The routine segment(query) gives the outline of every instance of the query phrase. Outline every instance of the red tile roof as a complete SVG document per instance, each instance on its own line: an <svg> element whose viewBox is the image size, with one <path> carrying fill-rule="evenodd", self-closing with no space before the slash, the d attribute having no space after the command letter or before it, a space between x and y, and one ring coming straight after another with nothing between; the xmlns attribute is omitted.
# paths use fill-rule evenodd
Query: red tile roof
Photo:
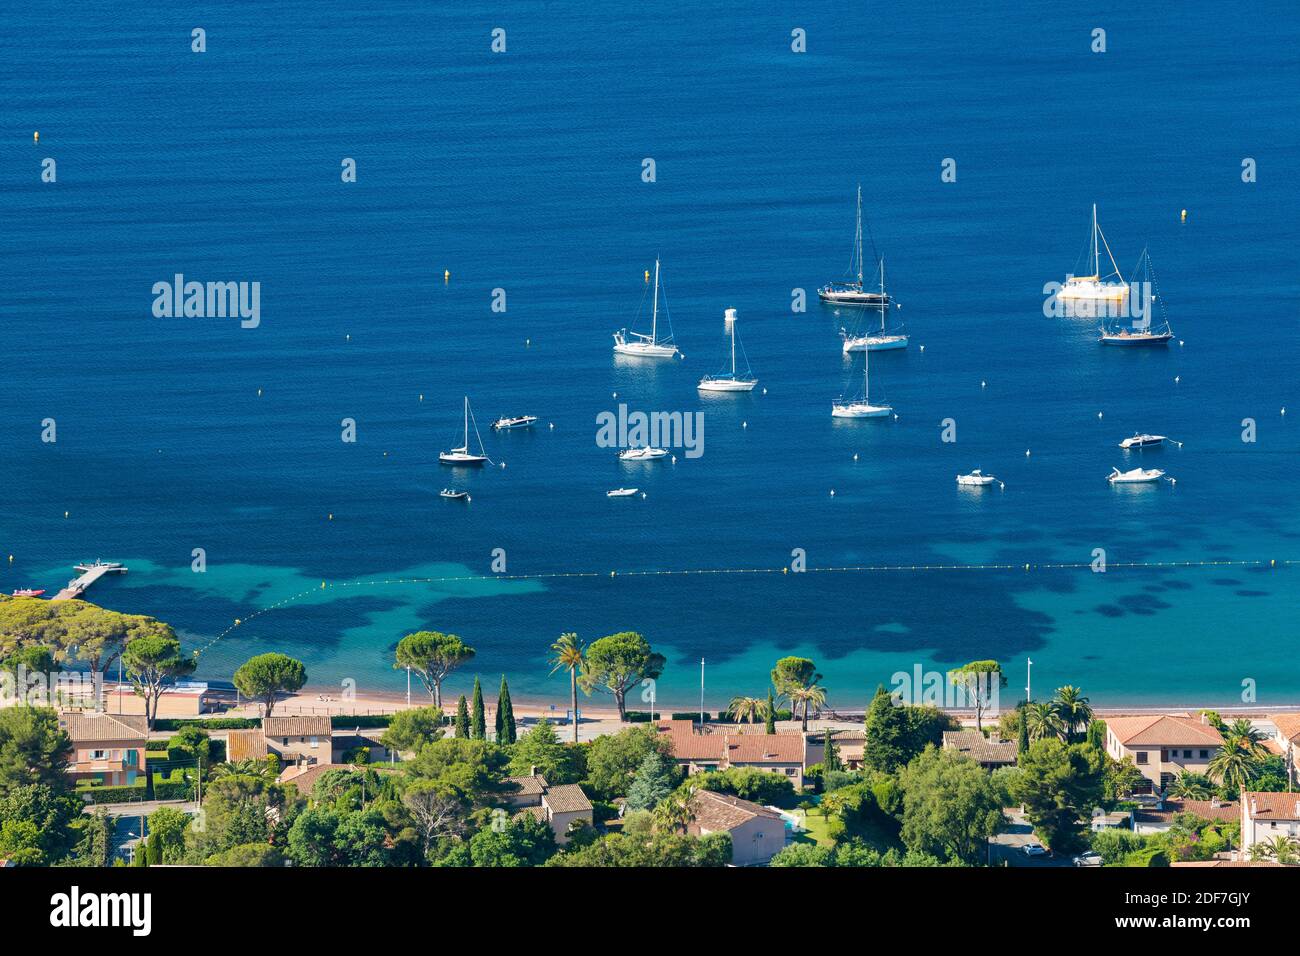
<svg viewBox="0 0 1300 956"><path fill-rule="evenodd" d="M1133 716L1109 717L1105 719L1106 727L1126 746L1220 746L1223 741L1221 733L1214 727L1198 719L1169 715L1143 715Z"/></svg>
<svg viewBox="0 0 1300 956"><path fill-rule="evenodd" d="M1170 822L1177 813L1188 812L1205 819L1232 822L1240 819L1240 807L1238 803L1229 801L1175 800L1164 800L1163 809L1141 808L1134 812L1138 822Z"/></svg>
<svg viewBox="0 0 1300 956"><path fill-rule="evenodd" d="M1300 794L1293 792L1245 792L1242 798L1249 809L1250 816L1255 819L1300 820Z"/></svg>
<svg viewBox="0 0 1300 956"><path fill-rule="evenodd" d="M270 738L296 737L303 736L332 737L332 726L330 717L326 715L318 716L289 716L264 718L262 728L266 736Z"/></svg>
<svg viewBox="0 0 1300 956"><path fill-rule="evenodd" d="M1296 744L1300 744L1300 713L1270 714L1270 719L1284 738Z"/></svg>
<svg viewBox="0 0 1300 956"><path fill-rule="evenodd" d="M695 791L693 798L693 826L709 832L729 831L757 817L763 817L780 820L780 814L761 805L732 796L705 790Z"/></svg>
<svg viewBox="0 0 1300 956"><path fill-rule="evenodd" d="M670 739L674 758L684 761L699 761L738 764L789 764L802 766L804 758L804 740L802 735L754 733L695 733L693 722L685 720L672 720L659 723L659 730Z"/></svg>

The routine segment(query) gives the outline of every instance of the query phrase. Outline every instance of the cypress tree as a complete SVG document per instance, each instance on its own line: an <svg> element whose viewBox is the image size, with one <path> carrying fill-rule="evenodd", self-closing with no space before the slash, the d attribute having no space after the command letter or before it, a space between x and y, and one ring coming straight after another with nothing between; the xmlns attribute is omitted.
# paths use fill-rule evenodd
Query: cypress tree
<svg viewBox="0 0 1300 956"><path fill-rule="evenodd" d="M767 734L776 734L775 719L775 702L773 692L770 688L767 699L766 720L766 724L765 729Z"/></svg>
<svg viewBox="0 0 1300 956"><path fill-rule="evenodd" d="M155 831L149 834L147 842L147 855L148 865L161 865L163 862L163 845L160 833Z"/></svg>
<svg viewBox="0 0 1300 956"><path fill-rule="evenodd" d="M476 676L473 689L471 711L471 738L480 740L486 739L486 727L483 696L480 679Z"/></svg>
<svg viewBox="0 0 1300 956"><path fill-rule="evenodd" d="M825 731L824 744L824 751L823 766L825 771L839 771L841 767L838 754L838 750L833 742L831 730L829 728Z"/></svg>
<svg viewBox="0 0 1300 956"><path fill-rule="evenodd" d="M502 675L496 718L496 738L498 743L516 743L516 730L510 693L505 677Z"/></svg>
<svg viewBox="0 0 1300 956"><path fill-rule="evenodd" d="M1023 755L1028 752L1030 744L1027 724L1025 708L1021 706L1019 716L1018 751L1018 756Z"/></svg>
<svg viewBox="0 0 1300 956"><path fill-rule="evenodd" d="M470 722L468 706L464 695L462 694L459 699L456 713L454 737L464 739L470 737Z"/></svg>

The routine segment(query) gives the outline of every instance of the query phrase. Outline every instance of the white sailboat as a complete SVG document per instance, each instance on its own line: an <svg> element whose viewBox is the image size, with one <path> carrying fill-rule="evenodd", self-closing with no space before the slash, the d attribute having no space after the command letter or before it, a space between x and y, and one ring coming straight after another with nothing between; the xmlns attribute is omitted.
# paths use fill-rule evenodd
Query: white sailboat
<svg viewBox="0 0 1300 956"><path fill-rule="evenodd" d="M652 312L652 332L648 335L621 329L613 334L615 342L614 353L646 358L673 358L679 356L679 351L672 341L671 326L668 338L660 340L657 333L657 325L660 279L660 261L656 257L654 280L654 290Z"/></svg>
<svg viewBox="0 0 1300 956"><path fill-rule="evenodd" d="M724 327L731 339L730 360L730 373L716 376L705 375L697 386L699 391L732 393L752 391L758 381L751 373L746 356L746 373L742 375L737 374L736 355L736 309L727 307L724 314Z"/></svg>
<svg viewBox="0 0 1300 956"><path fill-rule="evenodd" d="M872 405L869 398L869 352L863 352L864 374L864 387L863 396L860 401L853 401L842 398L832 404L832 417L854 419L888 417L894 413L891 405Z"/></svg>
<svg viewBox="0 0 1300 956"><path fill-rule="evenodd" d="M1162 298L1158 295L1148 249L1144 248L1134 274L1134 285L1139 291L1140 301L1125 311L1141 311L1141 315L1134 316L1130 326L1111 325L1102 327L1099 342L1105 345L1134 346L1165 345L1174 337L1165 313ZM1158 305L1161 311L1162 325L1152 328L1152 305Z"/></svg>
<svg viewBox="0 0 1300 956"><path fill-rule="evenodd" d="M1071 302L1122 302L1128 295L1129 289L1120 272L1098 223L1096 203L1092 208L1092 229L1089 242L1088 260L1093 267L1092 274L1079 276L1071 274L1067 276L1064 284L1057 294L1059 300ZM1104 276L1100 273L1100 251L1104 246L1113 270Z"/></svg>
<svg viewBox="0 0 1300 956"><path fill-rule="evenodd" d="M842 305L863 306L887 306L890 300L883 288L883 274L880 292L870 291L864 288L863 263L862 211L862 192L859 184L857 191L857 213L853 259L856 264L856 280L844 282L829 282L818 290L819 298L825 302Z"/></svg>
<svg viewBox="0 0 1300 956"><path fill-rule="evenodd" d="M475 423L475 431L480 450L479 454L474 454L469 451L468 434L472 414L467 395L464 400L464 429L462 445L439 454L439 461L444 464L456 466L479 466L488 461Z"/></svg>
<svg viewBox="0 0 1300 956"><path fill-rule="evenodd" d="M880 307L880 331L855 335L842 328L843 353L871 351L881 351L908 348L908 335L900 333L887 333L885 326L888 303L883 300ZM882 256L879 263L880 289L880 297L884 300L888 298L885 292L885 268Z"/></svg>

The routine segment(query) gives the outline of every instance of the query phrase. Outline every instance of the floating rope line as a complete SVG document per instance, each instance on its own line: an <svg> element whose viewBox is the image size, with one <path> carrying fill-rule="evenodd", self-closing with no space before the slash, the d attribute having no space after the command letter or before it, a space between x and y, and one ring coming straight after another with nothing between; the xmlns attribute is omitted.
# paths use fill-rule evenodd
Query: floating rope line
<svg viewBox="0 0 1300 956"><path fill-rule="evenodd" d="M197 650L201 654L229 634L250 621L324 590L350 588L362 589L383 586L473 583L488 581L533 581L630 577L673 577L717 575L785 575L792 574L938 572L1068 570L1092 570L1093 561L1047 562L960 564L893 564L810 567L794 573L788 565L776 567L613 570L603 571L543 572L532 574L458 575L437 577L370 579L340 582L322 581L320 587L306 590L254 611L244 618L238 619ZM1107 562L1106 569L1159 569L1233 567L1273 568L1300 564L1300 559L1209 559L1203 560Z"/></svg>

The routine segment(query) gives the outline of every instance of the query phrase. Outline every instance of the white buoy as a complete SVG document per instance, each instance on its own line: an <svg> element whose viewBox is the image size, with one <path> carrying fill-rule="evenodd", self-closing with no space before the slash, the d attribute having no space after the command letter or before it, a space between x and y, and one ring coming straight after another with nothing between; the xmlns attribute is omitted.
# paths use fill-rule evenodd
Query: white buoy
<svg viewBox="0 0 1300 956"><path fill-rule="evenodd" d="M501 462L500 463L500 467L501 469L505 469L506 465L507 464L503 461Z"/></svg>
<svg viewBox="0 0 1300 956"><path fill-rule="evenodd" d="M854 453L853 458L854 462L859 460L859 455L858 453Z"/></svg>
<svg viewBox="0 0 1300 956"><path fill-rule="evenodd" d="M925 351L925 346L920 344L919 349L922 353Z"/></svg>
<svg viewBox="0 0 1300 956"><path fill-rule="evenodd" d="M762 389L762 394L765 395L767 394L767 389L765 388Z"/></svg>
<svg viewBox="0 0 1300 956"><path fill-rule="evenodd" d="M1175 376L1174 380L1177 385L1180 381L1180 376Z"/></svg>
<svg viewBox="0 0 1300 956"><path fill-rule="evenodd" d="M673 455L670 459L671 463L675 464L677 460L677 456Z"/></svg>
<svg viewBox="0 0 1300 956"><path fill-rule="evenodd" d="M747 429L747 421L742 421L742 429Z"/></svg>
<svg viewBox="0 0 1300 956"><path fill-rule="evenodd" d="M530 347L531 345L531 339L527 337L526 342L526 347Z"/></svg>
<svg viewBox="0 0 1300 956"><path fill-rule="evenodd" d="M1285 416L1286 412L1286 408L1282 407L1280 411L1281 415Z"/></svg>
<svg viewBox="0 0 1300 956"><path fill-rule="evenodd" d="M617 391L612 393L612 398L617 399L618 395Z"/></svg>
<svg viewBox="0 0 1300 956"><path fill-rule="evenodd" d="M1030 457L1031 453L1030 450L1027 449L1025 453L1025 457Z"/></svg>
<svg viewBox="0 0 1300 956"><path fill-rule="evenodd" d="M1103 418L1103 413L1099 411L1097 416L1099 420Z"/></svg>
<svg viewBox="0 0 1300 956"><path fill-rule="evenodd" d="M834 497L836 493L834 489L830 489L830 496Z"/></svg>
<svg viewBox="0 0 1300 956"><path fill-rule="evenodd" d="M555 426L553 422L551 422L548 426L550 430L553 430Z"/></svg>
<svg viewBox="0 0 1300 956"><path fill-rule="evenodd" d="M982 380L980 384L982 389L987 387L986 386L986 381Z"/></svg>

